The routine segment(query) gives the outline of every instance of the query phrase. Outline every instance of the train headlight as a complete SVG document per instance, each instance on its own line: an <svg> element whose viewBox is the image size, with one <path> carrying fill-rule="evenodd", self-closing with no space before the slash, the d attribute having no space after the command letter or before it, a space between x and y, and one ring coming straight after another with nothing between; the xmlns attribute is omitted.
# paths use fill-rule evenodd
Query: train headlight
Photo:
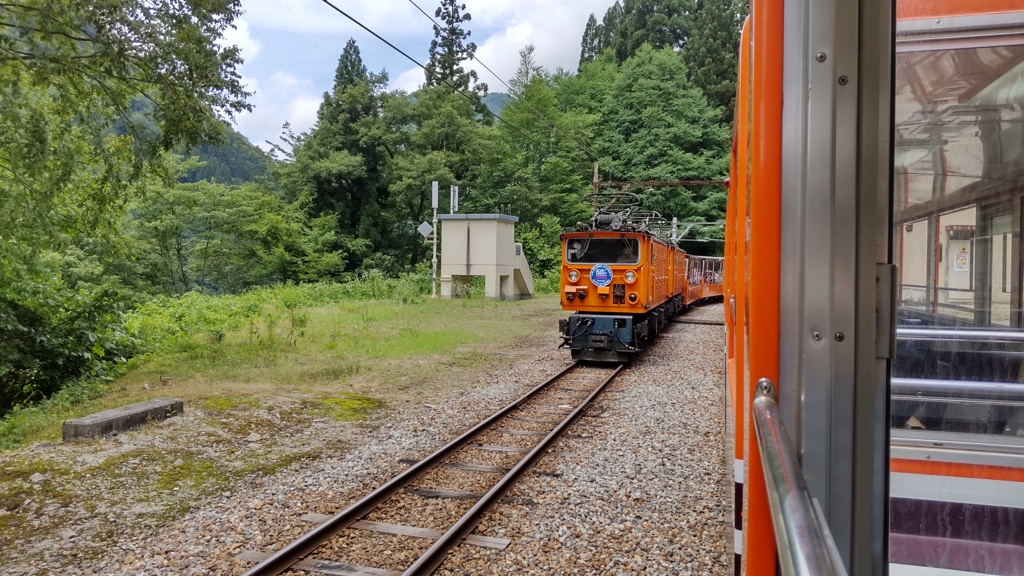
<svg viewBox="0 0 1024 576"><path fill-rule="evenodd" d="M570 270L567 275L569 282L574 283L578 281L580 276L579 271L575 270Z"/></svg>
<svg viewBox="0 0 1024 576"><path fill-rule="evenodd" d="M638 294L634 292L628 295L628 299L631 304L635 304L638 300Z"/></svg>
<svg viewBox="0 0 1024 576"><path fill-rule="evenodd" d="M633 284L636 280L636 274L634 270L629 270L624 273L624 279L627 284Z"/></svg>

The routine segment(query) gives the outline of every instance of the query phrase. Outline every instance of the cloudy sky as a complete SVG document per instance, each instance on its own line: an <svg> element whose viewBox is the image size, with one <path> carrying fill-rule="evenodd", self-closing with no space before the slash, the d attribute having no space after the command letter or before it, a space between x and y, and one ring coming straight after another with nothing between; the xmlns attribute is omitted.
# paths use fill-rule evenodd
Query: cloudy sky
<svg viewBox="0 0 1024 576"><path fill-rule="evenodd" d="M289 122L296 133L312 128L323 92L330 90L339 55L349 37L357 40L365 65L373 71L387 70L391 88L414 90L424 81L422 70L319 0L241 0L245 14L236 22L237 28L228 32L226 43L240 45L245 62L240 71L252 96L253 112L238 117L235 127L253 143L266 148L265 140L277 140L284 122ZM464 0L472 19L467 27L477 45L477 58L507 82L518 66L518 51L532 42L538 62L551 71L558 67L574 70L578 62L582 31L591 12L600 19L615 0ZM340 8L424 64L433 35L431 23L410 0L331 0ZM507 91L503 84L480 66L477 73L492 91ZM415 0L416 4L432 16L440 0Z"/></svg>

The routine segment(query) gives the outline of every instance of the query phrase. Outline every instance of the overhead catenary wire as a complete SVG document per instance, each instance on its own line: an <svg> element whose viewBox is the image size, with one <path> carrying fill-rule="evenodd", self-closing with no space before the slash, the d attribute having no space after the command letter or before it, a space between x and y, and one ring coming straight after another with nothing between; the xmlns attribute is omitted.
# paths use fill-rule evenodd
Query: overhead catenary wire
<svg viewBox="0 0 1024 576"><path fill-rule="evenodd" d="M490 73L509 90L512 91L512 87L481 60L474 55L472 58ZM442 29L442 26L436 20L425 11L413 0L408 0L414 7L434 24L438 29Z"/></svg>
<svg viewBox="0 0 1024 576"><path fill-rule="evenodd" d="M364 24L328 0L320 0L325 4L379 40L417 66L425 71L429 71L427 67ZM544 146L544 144L517 126L503 118L488 107L484 106L484 110L494 118L534 143L539 146ZM441 81L455 92L475 105L480 101L460 89L450 81L443 79ZM573 141L573 139L556 125L547 120L543 115L528 103L526 103L535 113L555 130ZM577 141L575 143L579 149L596 162L600 160L599 156L588 148ZM412 0L408 0L435 25L441 28L439 24L417 4ZM487 66L474 57L474 60L478 62L501 82L511 90L510 86Z"/></svg>
<svg viewBox="0 0 1024 576"><path fill-rule="evenodd" d="M426 71L428 71L427 67L419 62L383 37L338 7L328 0L320 0L324 3L375 37L416 65ZM484 108L487 112L496 119L535 143L540 146L543 144L519 128L485 106ZM441 80L451 89L475 105L478 103L477 99L461 90L455 85L447 80Z"/></svg>
<svg viewBox="0 0 1024 576"><path fill-rule="evenodd" d="M600 160L597 154L584 145L577 141L548 119L528 102L524 100L522 102L542 120L557 132L571 140L589 157L596 162ZM474 55L472 59L478 63L507 88L510 92L514 91L510 84L503 79L482 61ZM440 24L413 0L408 0L416 9L433 23L439 30L443 28Z"/></svg>

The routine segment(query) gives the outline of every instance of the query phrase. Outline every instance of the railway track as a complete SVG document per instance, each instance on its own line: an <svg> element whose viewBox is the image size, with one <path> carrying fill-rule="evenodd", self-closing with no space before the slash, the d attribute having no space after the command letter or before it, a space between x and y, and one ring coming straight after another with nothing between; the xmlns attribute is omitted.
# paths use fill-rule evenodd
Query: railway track
<svg viewBox="0 0 1024 576"><path fill-rule="evenodd" d="M246 552L241 558L259 562L243 576L271 576L293 568L324 574L374 576L426 575L434 572L444 561L449 551L463 543L502 548L508 541L471 535L485 513L501 500L521 477L546 454L553 444L588 408L624 367L590 367L575 363L485 419L472 428L333 516L322 518L322 523L273 554ZM378 567L358 564L346 560L374 555L358 550L364 541L370 541L381 533L410 538L426 543L416 549L418 556L404 568L396 569L397 557L378 557ZM463 512L443 529L375 520L410 516L409 506L427 506L435 498L459 499L466 503L458 509ZM479 462L480 455L497 454L516 463L498 466ZM475 490L453 490L444 482L474 486Z"/></svg>

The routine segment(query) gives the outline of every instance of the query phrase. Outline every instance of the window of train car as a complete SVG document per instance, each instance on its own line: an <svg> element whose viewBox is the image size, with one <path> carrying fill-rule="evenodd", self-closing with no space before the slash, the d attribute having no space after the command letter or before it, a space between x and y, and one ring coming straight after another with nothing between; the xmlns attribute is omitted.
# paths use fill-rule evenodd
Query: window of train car
<svg viewBox="0 0 1024 576"><path fill-rule="evenodd" d="M571 264L638 264L640 260L640 253L639 240L635 238L597 238L590 237L569 240L566 245L566 261Z"/></svg>
<svg viewBox="0 0 1024 576"><path fill-rule="evenodd" d="M908 574L954 573L1019 574L1024 568L1024 442L1024 275L1021 228L1024 208L1024 5L998 1L934 0L903 8L898 0L894 90L895 152L894 160L893 259L898 268L897 350L892 365L889 545L891 573Z"/></svg>

